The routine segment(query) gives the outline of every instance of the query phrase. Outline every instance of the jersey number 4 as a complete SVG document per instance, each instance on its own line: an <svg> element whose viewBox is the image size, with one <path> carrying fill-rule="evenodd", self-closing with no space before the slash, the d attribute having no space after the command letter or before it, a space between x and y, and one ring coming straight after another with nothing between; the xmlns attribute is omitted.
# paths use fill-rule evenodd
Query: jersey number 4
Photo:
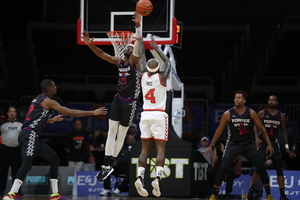
<svg viewBox="0 0 300 200"><path fill-rule="evenodd" d="M156 103L156 102L154 94L155 89L151 89L145 94L145 98L146 100L150 100L151 103Z"/></svg>

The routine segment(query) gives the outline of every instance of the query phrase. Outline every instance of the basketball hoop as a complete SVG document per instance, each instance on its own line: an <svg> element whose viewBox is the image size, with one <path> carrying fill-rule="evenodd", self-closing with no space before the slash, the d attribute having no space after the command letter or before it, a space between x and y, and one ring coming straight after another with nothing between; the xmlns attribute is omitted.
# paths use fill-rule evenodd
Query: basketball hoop
<svg viewBox="0 0 300 200"><path fill-rule="evenodd" d="M134 33L130 31L109 31L108 33L107 31L107 35L111 40L111 42L114 48L115 56L119 57L119 58L123 59L125 58L124 54L124 50L127 45L131 43L133 39L133 35Z"/></svg>

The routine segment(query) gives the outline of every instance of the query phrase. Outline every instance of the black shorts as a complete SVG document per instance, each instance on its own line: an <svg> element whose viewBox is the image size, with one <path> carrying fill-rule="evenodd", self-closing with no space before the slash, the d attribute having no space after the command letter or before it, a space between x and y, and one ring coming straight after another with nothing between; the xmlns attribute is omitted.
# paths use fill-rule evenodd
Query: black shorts
<svg viewBox="0 0 300 200"><path fill-rule="evenodd" d="M37 156L45 159L48 160L54 156L57 156L56 152L47 144L44 142L34 130L24 129L20 132L18 140L22 150L22 157L30 158L32 159Z"/></svg>
<svg viewBox="0 0 300 200"><path fill-rule="evenodd" d="M119 98L118 95L115 95L112 103L109 115L109 119L116 121L120 121L120 124L125 127L130 126L130 125L133 121L137 112L139 104L139 100L137 98L136 100L122 99Z"/></svg>
<svg viewBox="0 0 300 200"><path fill-rule="evenodd" d="M280 146L277 140L273 141L271 140L272 147L274 148L274 154L270 156L267 156L266 153L266 149L267 145L266 141L262 138L260 138L262 142L260 145L259 151L261 155L263 160L266 161L269 157L272 161L274 166L278 167L279 168L283 168L283 163L281 154L280 150Z"/></svg>
<svg viewBox="0 0 300 200"><path fill-rule="evenodd" d="M242 143L238 143L228 142L228 143L225 148L225 150L223 156L224 157L230 158L234 160L234 159L240 154L246 158L250 157L254 155L260 157L260 153L257 150L253 141L249 141Z"/></svg>

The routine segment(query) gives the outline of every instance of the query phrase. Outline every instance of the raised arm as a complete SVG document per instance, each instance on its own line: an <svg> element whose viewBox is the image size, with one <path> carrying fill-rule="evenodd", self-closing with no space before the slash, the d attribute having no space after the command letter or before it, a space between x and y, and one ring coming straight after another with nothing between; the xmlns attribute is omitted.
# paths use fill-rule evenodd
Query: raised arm
<svg viewBox="0 0 300 200"><path fill-rule="evenodd" d="M130 63L136 68L136 69L141 70L140 67L140 61L139 50L141 42L138 38L142 37L142 29L141 24L142 16L136 12L134 12L134 18L131 20L135 23L136 35L136 40L134 44L134 49L132 54L129 58Z"/></svg>
<svg viewBox="0 0 300 200"><path fill-rule="evenodd" d="M91 39L88 32L86 31L85 30L82 34L82 38L87 46L100 58L108 62L117 66L117 68L119 64L122 60L119 58L115 56L112 56L108 54L101 49L94 45L93 42L94 38Z"/></svg>
<svg viewBox="0 0 300 200"><path fill-rule="evenodd" d="M161 50L157 45L155 40L153 36L151 39L151 41L150 46L155 50L163 61L164 62L164 66L159 68L164 70L162 71L161 72L161 78L164 83L165 83L168 77L171 70L171 64L169 59Z"/></svg>

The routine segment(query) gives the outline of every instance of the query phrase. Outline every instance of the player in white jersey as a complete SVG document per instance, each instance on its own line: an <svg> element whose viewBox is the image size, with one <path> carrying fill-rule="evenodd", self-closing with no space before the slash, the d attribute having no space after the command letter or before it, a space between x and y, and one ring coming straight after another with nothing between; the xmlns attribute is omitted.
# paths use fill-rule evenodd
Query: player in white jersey
<svg viewBox="0 0 300 200"><path fill-rule="evenodd" d="M152 140L155 140L157 153L156 160L156 178L152 182L153 191L152 192L154 196L159 197L161 194L159 184L163 174L163 170L165 159L165 153L166 143L168 139L168 115L165 111L166 103L166 84L168 76L171 70L171 65L167 56L158 48L153 37L150 46L158 53L165 65L161 68L158 60L153 58L146 63L147 71L142 74L141 82L143 97L143 112L141 113L140 128L141 132L142 148L138 162L138 177L135 183L135 186L140 196L148 196L148 192L144 187L144 179L145 169L147 162L147 158L151 150L152 144ZM143 54L144 49L139 52Z"/></svg>

